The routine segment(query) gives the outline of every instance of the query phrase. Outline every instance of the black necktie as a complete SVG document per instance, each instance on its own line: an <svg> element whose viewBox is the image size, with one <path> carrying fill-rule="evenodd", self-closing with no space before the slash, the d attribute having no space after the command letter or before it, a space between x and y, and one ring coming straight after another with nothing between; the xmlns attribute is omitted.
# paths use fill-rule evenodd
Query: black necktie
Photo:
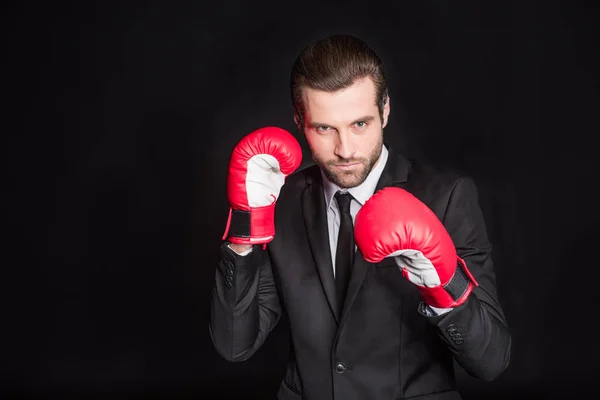
<svg viewBox="0 0 600 400"><path fill-rule="evenodd" d="M350 204L353 197L348 193L337 192L335 195L341 215L335 262L335 276L338 305L340 313L343 307L348 283L351 273L351 269L353 264L355 249L352 218L350 212Z"/></svg>

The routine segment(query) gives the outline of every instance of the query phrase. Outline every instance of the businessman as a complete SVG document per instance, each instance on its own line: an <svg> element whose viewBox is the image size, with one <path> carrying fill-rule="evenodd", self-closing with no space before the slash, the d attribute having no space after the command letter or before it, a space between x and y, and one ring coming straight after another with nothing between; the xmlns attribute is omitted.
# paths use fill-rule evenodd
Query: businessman
<svg viewBox="0 0 600 400"><path fill-rule="evenodd" d="M291 69L291 90L296 124L307 140L315 165L299 170L302 149L292 134L278 127L263 127L242 137L231 154L227 186L230 210L216 269L209 326L213 344L220 355L228 361L245 361L257 351L281 318L286 318L291 330L289 362L277 395L280 400L392 400L401 399L440 400L461 399L454 377L454 359L474 377L487 381L494 380L508 367L512 340L498 296L491 250L475 184L470 178L412 161L389 147L383 137L392 106L381 61L364 40L348 35L333 35L306 46Z"/></svg>

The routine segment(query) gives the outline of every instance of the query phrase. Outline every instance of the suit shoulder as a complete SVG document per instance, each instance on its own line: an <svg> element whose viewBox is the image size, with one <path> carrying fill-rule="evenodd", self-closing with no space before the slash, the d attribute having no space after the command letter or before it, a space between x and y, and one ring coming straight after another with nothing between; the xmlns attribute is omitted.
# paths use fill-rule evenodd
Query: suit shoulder
<svg viewBox="0 0 600 400"><path fill-rule="evenodd" d="M303 188L307 185L313 180L320 174L320 170L318 166L314 164L302 167L287 177L283 188Z"/></svg>
<svg viewBox="0 0 600 400"><path fill-rule="evenodd" d="M474 182L470 176L454 168L446 166L442 166L435 164L423 161L411 159L408 177L409 182L412 182L418 185L421 184L431 187L436 187L440 190L445 191L451 191L458 185L464 183L471 186Z"/></svg>
<svg viewBox="0 0 600 400"><path fill-rule="evenodd" d="M301 168L296 171L288 176L281 190L280 197L294 196L298 196L318 175L320 170L318 166L313 164Z"/></svg>

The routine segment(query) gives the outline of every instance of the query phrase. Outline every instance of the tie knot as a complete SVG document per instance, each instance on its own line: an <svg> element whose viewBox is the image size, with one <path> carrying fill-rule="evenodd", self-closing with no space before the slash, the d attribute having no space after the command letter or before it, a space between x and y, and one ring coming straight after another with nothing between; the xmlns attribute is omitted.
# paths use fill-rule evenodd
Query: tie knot
<svg viewBox="0 0 600 400"><path fill-rule="evenodd" d="M350 204L353 197L352 197L351 193L338 191L335 195L335 197L338 203L339 208L341 213L346 214L350 214Z"/></svg>

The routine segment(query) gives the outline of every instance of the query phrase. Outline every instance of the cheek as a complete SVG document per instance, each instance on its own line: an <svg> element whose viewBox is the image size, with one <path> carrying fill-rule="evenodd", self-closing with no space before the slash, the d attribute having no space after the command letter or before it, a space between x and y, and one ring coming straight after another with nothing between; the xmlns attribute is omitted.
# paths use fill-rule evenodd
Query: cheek
<svg viewBox="0 0 600 400"><path fill-rule="evenodd" d="M326 153L331 150L332 143L331 139L324 135L306 134L307 143L313 152L321 154Z"/></svg>
<svg viewBox="0 0 600 400"><path fill-rule="evenodd" d="M377 125L379 126L370 127L369 131L357 136L358 143L360 148L366 151L370 150L370 149L378 144L381 134L381 125Z"/></svg>

